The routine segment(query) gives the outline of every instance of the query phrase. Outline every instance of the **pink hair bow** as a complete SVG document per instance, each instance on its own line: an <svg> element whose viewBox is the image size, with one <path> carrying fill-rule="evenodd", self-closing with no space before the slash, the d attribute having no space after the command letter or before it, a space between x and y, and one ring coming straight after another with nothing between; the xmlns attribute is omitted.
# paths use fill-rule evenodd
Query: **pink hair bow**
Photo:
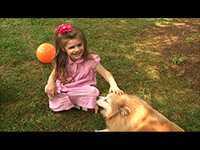
<svg viewBox="0 0 200 150"><path fill-rule="evenodd" d="M59 32L59 34L63 34L71 32L73 30L73 26L70 24L63 24L59 25L56 29L56 33L58 34Z"/></svg>

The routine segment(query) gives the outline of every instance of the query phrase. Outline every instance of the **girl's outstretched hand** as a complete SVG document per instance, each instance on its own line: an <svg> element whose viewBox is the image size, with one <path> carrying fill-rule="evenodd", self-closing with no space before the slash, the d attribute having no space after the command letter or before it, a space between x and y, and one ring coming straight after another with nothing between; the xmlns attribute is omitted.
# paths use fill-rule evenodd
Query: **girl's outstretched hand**
<svg viewBox="0 0 200 150"><path fill-rule="evenodd" d="M109 93L114 93L119 95L123 95L124 93L124 91L118 88L120 87L116 86L110 86Z"/></svg>

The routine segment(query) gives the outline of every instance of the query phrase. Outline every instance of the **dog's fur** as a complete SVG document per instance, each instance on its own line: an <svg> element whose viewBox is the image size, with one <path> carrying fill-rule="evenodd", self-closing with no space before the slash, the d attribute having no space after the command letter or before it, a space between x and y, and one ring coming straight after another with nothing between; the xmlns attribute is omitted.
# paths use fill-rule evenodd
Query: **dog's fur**
<svg viewBox="0 0 200 150"><path fill-rule="evenodd" d="M138 97L133 95L129 95L125 94L120 96L112 93L105 96L107 97L102 98L102 97L98 100L97 101L97 105L104 110L99 111L104 117L106 121L107 128L99 131L164 131L173 131L177 132L180 131L184 131L184 130L174 123L169 120L164 116L153 108L143 100Z"/></svg>

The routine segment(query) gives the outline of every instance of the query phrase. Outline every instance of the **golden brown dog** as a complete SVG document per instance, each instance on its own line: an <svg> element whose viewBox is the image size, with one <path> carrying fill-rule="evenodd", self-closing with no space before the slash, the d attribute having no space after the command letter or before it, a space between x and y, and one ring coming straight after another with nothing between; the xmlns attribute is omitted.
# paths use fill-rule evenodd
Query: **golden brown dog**
<svg viewBox="0 0 200 150"><path fill-rule="evenodd" d="M133 95L129 95L125 94L120 96L112 93L105 96L107 97L102 97L98 100L97 101L97 105L102 109L100 112L104 117L106 121L107 128L103 130L98 130L101 131L164 131L173 131L177 132L180 131L184 131L184 130L174 123L169 120L164 116L153 108L143 100L138 97Z"/></svg>

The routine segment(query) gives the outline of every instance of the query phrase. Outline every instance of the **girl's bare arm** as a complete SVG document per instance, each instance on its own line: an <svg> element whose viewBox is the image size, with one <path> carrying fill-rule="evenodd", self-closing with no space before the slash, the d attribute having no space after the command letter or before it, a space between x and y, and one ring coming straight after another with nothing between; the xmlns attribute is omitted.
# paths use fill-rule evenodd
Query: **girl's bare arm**
<svg viewBox="0 0 200 150"><path fill-rule="evenodd" d="M121 89L120 90L112 74L100 64L98 64L96 68L96 71L109 83L110 87L109 92L113 92L120 95L124 93Z"/></svg>

